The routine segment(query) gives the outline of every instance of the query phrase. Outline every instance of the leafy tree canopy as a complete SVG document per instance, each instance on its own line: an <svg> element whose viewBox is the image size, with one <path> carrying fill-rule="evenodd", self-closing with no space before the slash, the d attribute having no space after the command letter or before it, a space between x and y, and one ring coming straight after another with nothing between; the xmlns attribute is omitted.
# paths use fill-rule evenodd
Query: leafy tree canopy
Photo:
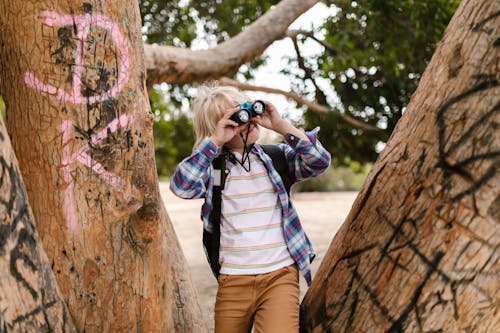
<svg viewBox="0 0 500 333"><path fill-rule="evenodd" d="M460 1L452 0L419 1L411 0L361 0L357 1L338 0L322 2L333 14L310 31L300 31L291 35L297 53L288 59L289 65L280 70L289 77L294 92L330 110L329 114L320 114L305 108L303 124L307 129L321 125L320 138L334 158L335 165L373 162L404 111L435 48ZM145 42L188 47L193 47L195 41L203 41L202 45L210 47L237 34L268 10L279 1L241 1L237 0L175 1L141 0ZM153 109L160 113L179 108L183 99L192 95L188 85L170 85L168 105L162 108L152 99ZM252 78L254 70L265 63L264 56L238 70L247 79ZM312 40L322 46L322 51L314 55L302 56L306 43ZM190 153L191 147L185 151L180 146L180 140L175 139L176 148L169 148L169 154L178 151L171 158L177 161ZM378 131L362 128L345 121L346 117L377 127ZM187 122L190 118L157 116L158 122ZM165 136L166 124L156 124L159 145ZM159 170L167 175L173 170L169 168Z"/></svg>

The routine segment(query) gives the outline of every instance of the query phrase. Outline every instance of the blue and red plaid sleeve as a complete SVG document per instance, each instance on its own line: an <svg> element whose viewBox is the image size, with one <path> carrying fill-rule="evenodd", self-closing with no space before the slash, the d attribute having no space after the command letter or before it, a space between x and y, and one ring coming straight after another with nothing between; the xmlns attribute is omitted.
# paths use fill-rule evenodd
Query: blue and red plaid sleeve
<svg viewBox="0 0 500 333"><path fill-rule="evenodd" d="M317 176L330 167L331 157L330 153L325 149L317 138L319 127L317 127L311 131L305 133L309 140L301 139L288 133L285 138L287 145L281 145L287 160L296 180L300 180Z"/></svg>
<svg viewBox="0 0 500 333"><path fill-rule="evenodd" d="M185 199L200 198L204 197L206 192L210 175L212 161L217 155L222 150L207 137L193 152L190 156L186 158L178 165L170 182L170 188L173 193L178 196Z"/></svg>

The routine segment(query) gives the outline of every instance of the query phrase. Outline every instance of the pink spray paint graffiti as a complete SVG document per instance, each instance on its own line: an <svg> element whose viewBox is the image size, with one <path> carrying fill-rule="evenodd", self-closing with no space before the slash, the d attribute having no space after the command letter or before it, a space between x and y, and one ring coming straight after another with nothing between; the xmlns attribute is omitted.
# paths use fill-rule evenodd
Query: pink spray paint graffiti
<svg viewBox="0 0 500 333"><path fill-rule="evenodd" d="M121 33L117 24L107 17L96 13L80 15L61 15L55 12L45 10L42 14L42 21L45 25L52 26L60 26L75 25L77 28L77 35L78 41L76 53L75 68L73 75L73 79L72 92L69 94L63 89L41 82L32 72L25 72L24 79L26 84L36 90L55 96L57 99L75 104L91 104L104 101L110 98L116 97L120 92L127 81L130 71L130 66L128 50L126 42ZM118 57L120 68L116 85L104 94L86 97L81 95L82 76L85 66L84 62L85 58L85 50L84 45L92 26L99 26L104 28L111 32L111 36L118 50Z"/></svg>
<svg viewBox="0 0 500 333"><path fill-rule="evenodd" d="M80 148L73 154L70 153L70 148L68 144L71 134L72 122L69 120L64 120L60 128L63 134L63 157L62 162L64 173L64 180L68 185L65 191L65 207L68 227L72 230L76 227L77 217L73 193L74 187L74 182L71 177L71 165L77 161L90 168L97 174L102 177L118 191L124 191L125 183L122 178L108 171L98 162L92 159L87 153L91 148L106 138L110 134L116 132L118 129L126 126L132 122L133 116L123 115L108 124L105 128L95 135L91 137L90 142Z"/></svg>
<svg viewBox="0 0 500 333"><path fill-rule="evenodd" d="M44 11L42 15L43 24L50 26L76 26L77 32L77 43L75 64L72 81L72 92L68 93L62 89L42 82L31 72L26 72L24 76L25 83L30 87L41 92L55 96L58 100L75 104L92 104L114 98L119 94L128 80L130 69L128 50L127 44L120 31L117 24L107 17L99 14L71 15L63 15L50 11ZM103 165L91 158L88 153L91 148L119 129L126 126L132 122L133 116L123 115L112 121L103 129L96 134L90 137L89 142L72 154L70 148L70 142L73 125L72 120L64 120L59 128L62 133L62 164L64 181L67 185L64 196L66 221L69 229L73 231L77 225L77 215L74 197L75 182L71 174L71 164L78 162L88 167L105 180L118 191L125 191L125 181L117 175L106 170ZM117 57L120 68L118 75L117 83L110 89L101 95L89 96L82 96L81 91L83 71L85 67L85 50L84 45L91 28L97 26L102 27L111 32L112 39L118 51Z"/></svg>

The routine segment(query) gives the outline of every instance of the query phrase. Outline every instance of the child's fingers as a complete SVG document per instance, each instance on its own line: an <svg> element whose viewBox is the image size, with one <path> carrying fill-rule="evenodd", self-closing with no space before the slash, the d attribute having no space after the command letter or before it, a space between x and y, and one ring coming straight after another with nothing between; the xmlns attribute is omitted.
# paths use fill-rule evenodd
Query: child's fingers
<svg viewBox="0 0 500 333"><path fill-rule="evenodd" d="M227 120L227 125L235 127L235 128L239 126L240 125L236 122L230 119Z"/></svg>
<svg viewBox="0 0 500 333"><path fill-rule="evenodd" d="M225 112L221 119L229 119L235 112L239 110L239 108L233 108L225 110Z"/></svg>
<svg viewBox="0 0 500 333"><path fill-rule="evenodd" d="M248 128L249 124L248 123L244 123L246 124L238 125L238 131L241 132L242 132L248 129L249 127Z"/></svg>
<svg viewBox="0 0 500 333"><path fill-rule="evenodd" d="M235 127L235 128L239 126L238 123L224 116L224 117L220 119L217 125L217 126L222 128L231 127Z"/></svg>

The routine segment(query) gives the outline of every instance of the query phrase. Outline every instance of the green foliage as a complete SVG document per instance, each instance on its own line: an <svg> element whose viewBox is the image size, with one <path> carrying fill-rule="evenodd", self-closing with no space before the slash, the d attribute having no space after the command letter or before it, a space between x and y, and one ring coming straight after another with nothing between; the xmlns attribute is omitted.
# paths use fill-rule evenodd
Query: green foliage
<svg viewBox="0 0 500 333"><path fill-rule="evenodd" d="M5 124L6 120L6 107L3 99L1 95L0 98L0 115L3 119Z"/></svg>
<svg viewBox="0 0 500 333"><path fill-rule="evenodd" d="M160 176L169 176L174 172L175 168L180 161L191 153L194 142L194 134L191 120L186 113L177 111L168 107L168 103L164 100L163 95L155 87L150 94L150 98L151 108L155 118L154 129L153 127L156 162L157 171Z"/></svg>
<svg viewBox="0 0 500 333"><path fill-rule="evenodd" d="M325 34L325 40L332 48L316 56L306 59L310 68L317 68L313 77L324 81L340 99L340 104L329 103L334 113L323 116L307 111L305 115L306 127L323 126L319 136L334 157L336 164L348 164L354 160L363 163L374 161L378 154L376 145L380 142L386 142L408 103L431 56L447 25L460 1L452 0L417 1L413 0L362 0L356 1L344 0L326 1L328 6L335 6L340 9L335 16L328 17L319 30ZM340 112L346 114L356 119L383 129L382 133L368 133L348 125L335 114ZM295 81L297 87L302 93L316 96L316 102L326 103L328 92L320 91L310 91L305 85L304 77L296 76Z"/></svg>
<svg viewBox="0 0 500 333"><path fill-rule="evenodd" d="M266 1L256 0L252 1L234 0L211 0L207 1L190 1L189 4L197 13L203 24L205 33L215 37L215 40L219 43L239 33L248 25L264 14L274 5L280 1Z"/></svg>
<svg viewBox="0 0 500 333"><path fill-rule="evenodd" d="M162 44L173 45L181 47L190 47L193 39L197 36L196 27L196 18L191 11L189 7L179 5L179 1L167 1L141 0L140 5L141 17L143 25L143 35L147 43L151 44L155 43Z"/></svg>
<svg viewBox="0 0 500 333"><path fill-rule="evenodd" d="M280 1L266 1L256 0L252 1L232 0L170 1L140 0L141 17L145 31L146 43L154 43L190 47L193 40L200 35L205 36L208 43L219 43L241 32L243 28L250 24Z"/></svg>

